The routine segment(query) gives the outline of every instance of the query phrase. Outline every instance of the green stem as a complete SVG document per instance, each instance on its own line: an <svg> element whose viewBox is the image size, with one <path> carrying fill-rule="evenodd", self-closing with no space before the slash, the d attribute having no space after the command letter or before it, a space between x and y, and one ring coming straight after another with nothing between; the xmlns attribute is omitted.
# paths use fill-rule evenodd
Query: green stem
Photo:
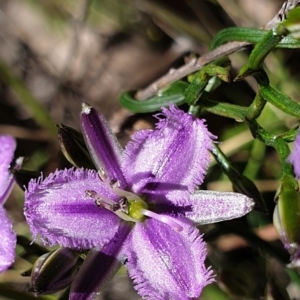
<svg viewBox="0 0 300 300"><path fill-rule="evenodd" d="M214 114L221 116L230 118L235 120L239 122L244 121L247 110L247 108L242 106L232 104L223 102L219 102L212 100L209 99L205 97L202 97L198 102L201 107L207 111Z"/></svg>
<svg viewBox="0 0 300 300"><path fill-rule="evenodd" d="M221 150L218 145L214 144L213 145L212 153L218 163L221 167L222 169L225 173L229 173L232 167L228 159L225 155Z"/></svg>
<svg viewBox="0 0 300 300"><path fill-rule="evenodd" d="M119 98L120 104L125 108L132 112L137 113L145 113L154 112L159 110L163 107L170 105L172 103L178 105L185 103L185 98L184 94L187 87L188 87L188 83L181 81L177 81L171 85L160 94L162 95L155 96L151 98L141 101L135 99L132 91L122 93Z"/></svg>
<svg viewBox="0 0 300 300"><path fill-rule="evenodd" d="M283 171L283 174L289 175L293 176L293 169L291 164L287 162L287 159L290 153L290 151L287 143L282 137L278 136L275 135L268 132L263 128L255 121L253 120L254 121L249 121L247 122L250 130L254 138L255 138L261 141L267 145L273 147L277 152L281 162Z"/></svg>
<svg viewBox="0 0 300 300"><path fill-rule="evenodd" d="M264 60L271 50L273 50L277 45L283 38L285 34L278 34L274 28L273 30L267 31L265 34L256 46L255 46L250 55L248 65L250 69L254 70L258 70L261 66Z"/></svg>
<svg viewBox="0 0 300 300"><path fill-rule="evenodd" d="M266 213L266 205L263 198L261 196L259 191L253 181L247 177L241 174L234 168L232 166L225 155L217 145L214 145L214 148L212 152L215 158L222 170L228 177L232 184L233 188L235 192L241 193L246 195L254 200L256 205L255 208L256 210L261 212Z"/></svg>
<svg viewBox="0 0 300 300"><path fill-rule="evenodd" d="M278 136L282 138L288 143L293 142L296 138L296 137L299 133L299 127L298 127L291 129L284 133L279 135Z"/></svg>
<svg viewBox="0 0 300 300"><path fill-rule="evenodd" d="M256 95L254 100L248 108L246 112L246 116L245 116L248 120L252 120L258 118L260 115L262 111L265 106L266 102L262 96L261 95L259 90L258 93Z"/></svg>
<svg viewBox="0 0 300 300"><path fill-rule="evenodd" d="M222 30L218 32L211 43L211 50L215 49L220 46L228 42L240 41L241 42L247 42L255 44L259 42L263 38L267 31L265 30L253 28L235 27L231 27ZM285 36L275 47L282 48L300 48L300 41L291 37L292 36Z"/></svg>
<svg viewBox="0 0 300 300"><path fill-rule="evenodd" d="M263 98L268 102L270 103L282 111L295 117L300 118L300 104L292 99L288 96L284 94L272 87L268 85L269 86L261 86L260 89L260 93Z"/></svg>

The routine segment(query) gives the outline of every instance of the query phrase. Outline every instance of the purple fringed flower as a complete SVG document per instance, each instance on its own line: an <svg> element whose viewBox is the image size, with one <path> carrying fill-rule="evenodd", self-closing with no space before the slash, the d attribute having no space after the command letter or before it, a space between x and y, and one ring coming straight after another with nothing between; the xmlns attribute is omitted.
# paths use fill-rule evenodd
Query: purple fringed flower
<svg viewBox="0 0 300 300"><path fill-rule="evenodd" d="M300 179L300 134L298 134L296 138L294 143L294 147L288 159L289 162L293 165L294 171L296 178Z"/></svg>
<svg viewBox="0 0 300 300"><path fill-rule="evenodd" d="M12 189L14 181L13 175L9 171L10 164L13 158L14 152L16 147L16 143L13 137L6 135L2 135L0 138L0 235L1 239L0 250L0 274L4 271L13 263L15 255L16 236L12 229L12 225L11 222L7 216L3 206Z"/></svg>
<svg viewBox="0 0 300 300"><path fill-rule="evenodd" d="M58 244L62 246L83 249L93 248L88 254L71 288L70 299L93 299L124 261L139 294L146 299L162 299L182 300L194 299L199 296L204 286L213 281L212 272L203 265L206 257L205 244L194 223L209 223L239 217L249 212L253 207L253 201L242 194L213 192L195 190L203 181L210 160L209 151L212 147L213 136L209 133L203 121L193 117L173 106L157 115L158 121L155 130L143 130L134 134L133 141L128 144L124 152L104 119L91 107L83 103L81 118L82 129L87 145L98 171L79 169L57 171L46 178L30 182L26 195L25 210L26 218L34 237L40 235L43 241L50 245Z"/></svg>

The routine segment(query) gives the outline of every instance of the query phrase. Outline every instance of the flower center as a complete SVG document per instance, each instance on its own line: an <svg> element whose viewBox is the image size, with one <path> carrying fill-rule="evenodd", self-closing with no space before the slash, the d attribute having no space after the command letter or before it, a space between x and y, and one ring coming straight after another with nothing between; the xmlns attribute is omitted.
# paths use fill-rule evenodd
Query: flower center
<svg viewBox="0 0 300 300"><path fill-rule="evenodd" d="M94 190L86 190L86 195L90 197L95 199L95 204L99 207L107 209L114 213L124 220L134 222L140 222L144 221L146 217L154 218L168 225L178 232L182 231L183 227L177 223L175 219L171 217L164 215L157 214L152 211L148 210L148 205L142 198L131 192L120 189L118 182L109 182L106 177L103 171L101 169L98 173L101 180L111 188L115 194L116 194L120 197L118 202L113 201L110 199L97 194Z"/></svg>

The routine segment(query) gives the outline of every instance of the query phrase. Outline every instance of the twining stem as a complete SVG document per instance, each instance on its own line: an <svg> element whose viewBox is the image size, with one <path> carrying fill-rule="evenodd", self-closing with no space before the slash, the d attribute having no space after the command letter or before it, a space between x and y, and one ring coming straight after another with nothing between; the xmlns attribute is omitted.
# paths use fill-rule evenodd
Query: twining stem
<svg viewBox="0 0 300 300"><path fill-rule="evenodd" d="M287 143L282 137L283 136L277 136L268 132L263 128L254 120L246 122L248 125L253 137L261 141L268 146L274 147L277 152L280 159L283 171L283 174L290 175L294 176L293 175L293 169L292 165L288 162L287 163L287 159L290 154L290 150Z"/></svg>
<svg viewBox="0 0 300 300"><path fill-rule="evenodd" d="M197 59L195 58L191 60L185 65L161 77L157 80L152 83L144 89L137 92L135 96L136 100L144 100L151 97L156 94L162 88L178 80L202 69L206 65L210 63L219 58L224 57L235 52L241 51L251 44L251 42L243 41L241 42L236 41L232 42L229 42L203 55ZM281 22L285 19L287 14L289 10L293 9L300 1L289 0L284 3L279 11L275 16L265 27L265 29L269 30L274 28Z"/></svg>

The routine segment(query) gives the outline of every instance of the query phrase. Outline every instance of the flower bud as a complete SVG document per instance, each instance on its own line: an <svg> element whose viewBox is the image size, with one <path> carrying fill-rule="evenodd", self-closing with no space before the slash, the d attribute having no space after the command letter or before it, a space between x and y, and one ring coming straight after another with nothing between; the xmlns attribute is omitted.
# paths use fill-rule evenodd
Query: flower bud
<svg viewBox="0 0 300 300"><path fill-rule="evenodd" d="M95 169L95 167L90 156L84 141L82 134L78 131L72 128L62 124L57 126L58 130L58 141L61 148L62 152L68 161L72 164L77 167L83 167L89 169Z"/></svg>
<svg viewBox="0 0 300 300"><path fill-rule="evenodd" d="M36 296L43 294L49 294L57 292L67 287L71 284L75 277L77 269L78 254L74 250L67 248L60 248L54 251L43 255L38 258L33 267L31 275L31 286L29 291L34 292Z"/></svg>
<svg viewBox="0 0 300 300"><path fill-rule="evenodd" d="M296 252L300 243L300 194L297 190L298 186L296 186L294 180L286 176L282 180L281 185L277 193L277 197L278 201L275 207L273 216L273 220L274 226L285 247L293 256Z"/></svg>

